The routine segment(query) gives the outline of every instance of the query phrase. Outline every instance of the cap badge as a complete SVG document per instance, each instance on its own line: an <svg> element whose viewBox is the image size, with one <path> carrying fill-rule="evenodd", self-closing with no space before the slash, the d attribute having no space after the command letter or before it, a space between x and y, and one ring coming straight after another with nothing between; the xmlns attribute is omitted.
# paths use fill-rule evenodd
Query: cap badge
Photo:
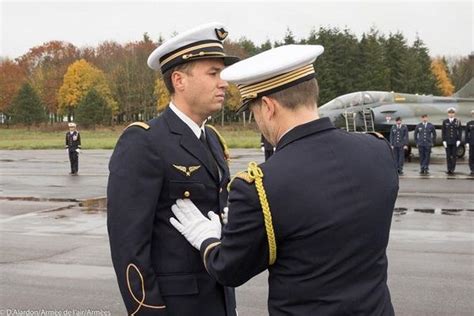
<svg viewBox="0 0 474 316"><path fill-rule="evenodd" d="M228 33L224 28L217 29L217 27L215 30L217 38L221 41L222 41L227 37Z"/></svg>

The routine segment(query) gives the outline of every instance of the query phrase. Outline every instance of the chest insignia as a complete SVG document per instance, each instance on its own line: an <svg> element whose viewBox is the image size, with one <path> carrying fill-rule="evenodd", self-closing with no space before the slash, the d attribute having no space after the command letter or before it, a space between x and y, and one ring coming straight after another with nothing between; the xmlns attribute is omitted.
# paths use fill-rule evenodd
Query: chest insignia
<svg viewBox="0 0 474 316"><path fill-rule="evenodd" d="M183 173L188 177L190 177L191 176L193 172L197 171L201 166L200 165L194 166L184 167L186 166L181 166L173 164L173 168L174 167L178 170Z"/></svg>

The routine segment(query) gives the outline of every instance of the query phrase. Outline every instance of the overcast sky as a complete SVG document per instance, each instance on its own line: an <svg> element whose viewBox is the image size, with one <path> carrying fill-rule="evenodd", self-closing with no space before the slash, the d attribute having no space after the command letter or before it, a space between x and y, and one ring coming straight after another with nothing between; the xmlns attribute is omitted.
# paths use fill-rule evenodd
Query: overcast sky
<svg viewBox="0 0 474 316"><path fill-rule="evenodd" d="M259 44L269 39L273 41L282 39L289 27L297 38L307 37L312 29L322 26L329 27L349 28L353 33L359 36L374 26L385 34L401 31L411 44L418 34L428 47L432 56L443 55L468 55L473 49L473 19L474 11L472 1L390 1L386 0L372 1L212 1L74 1L70 0L56 1L11 1L1 0L0 10L1 22L0 55L15 58L27 52L30 48L52 40L60 40L67 41L79 47L94 46L103 41L112 40L122 43L139 40L146 31L155 41L161 34L166 40L175 31L179 32L202 23L217 21L224 23L230 31L229 38L236 40L244 36Z"/></svg>

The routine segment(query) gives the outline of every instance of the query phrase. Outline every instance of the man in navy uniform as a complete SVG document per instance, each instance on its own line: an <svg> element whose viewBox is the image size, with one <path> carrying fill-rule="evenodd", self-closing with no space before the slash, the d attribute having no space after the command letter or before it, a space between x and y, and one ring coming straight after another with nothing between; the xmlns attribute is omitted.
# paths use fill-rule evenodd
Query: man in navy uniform
<svg viewBox="0 0 474 316"><path fill-rule="evenodd" d="M65 136L65 146L70 162L70 166L71 170L70 174L74 176L78 175L79 156L78 156L81 150L81 139L80 134L77 130L76 124L72 122L68 123L69 131Z"/></svg>
<svg viewBox="0 0 474 316"><path fill-rule="evenodd" d="M172 209L176 217L169 220L200 252L207 271L221 283L236 287L268 268L269 273L269 291L268 306L270 315L394 315L387 283L387 261L386 252L393 209L398 190L398 176L393 161L390 145L380 134L349 133L334 126L328 118L319 118L316 105L318 90L313 62L324 51L320 45L286 45L267 51L231 66L222 72L222 78L238 85L243 101L243 109L250 108L262 133L277 148L272 158L260 165L251 162L247 172L239 173L230 184L228 221L222 230L218 217L209 211L209 219L188 199L178 200Z"/></svg>
<svg viewBox="0 0 474 316"><path fill-rule="evenodd" d="M473 120L469 121L466 125L466 130L465 143L469 150L469 161L470 175L474 177L474 110L472 110L471 113Z"/></svg>
<svg viewBox="0 0 474 316"><path fill-rule="evenodd" d="M163 114L147 123L138 122L130 125L122 134L115 148L109 164L110 174L108 184L108 228L112 259L121 293L129 315L207 316L236 315L234 290L221 285L206 272L198 251L188 244L185 238L170 225L171 205L179 198L188 198L205 211L212 210L220 215L227 204L229 176L227 149L219 134L204 122L210 115L221 110L228 84L219 77L223 68L239 59L224 54L222 42L227 35L224 26L218 23L210 23L182 33L163 43L149 56L148 64L151 68L162 72L165 84L171 95L171 102Z"/></svg>
<svg viewBox="0 0 474 316"><path fill-rule="evenodd" d="M406 125L402 124L402 120L401 117L396 117L396 124L391 127L390 134L390 143L392 147L394 155L396 166L398 170L398 175L403 175L403 168L405 156L405 149L407 149L408 141L408 129Z"/></svg>
<svg viewBox="0 0 474 316"><path fill-rule="evenodd" d="M446 153L447 163L447 175L453 175L456 167L457 148L461 143L461 123L455 116L456 110L451 106L448 110L448 118L443 121L442 126L442 135L443 145L445 149Z"/></svg>
<svg viewBox="0 0 474 316"><path fill-rule="evenodd" d="M422 122L417 125L414 132L415 142L419 152L420 166L420 175L429 175L429 166L431 151L432 146L436 143L436 132L435 128L432 124L428 122L428 115L424 113L421 117Z"/></svg>

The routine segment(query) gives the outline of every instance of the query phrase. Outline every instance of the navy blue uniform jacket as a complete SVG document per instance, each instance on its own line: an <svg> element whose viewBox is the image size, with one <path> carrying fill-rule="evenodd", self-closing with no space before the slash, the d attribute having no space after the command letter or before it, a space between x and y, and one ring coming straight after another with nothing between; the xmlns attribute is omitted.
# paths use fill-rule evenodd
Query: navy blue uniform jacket
<svg viewBox="0 0 474 316"><path fill-rule="evenodd" d="M393 209L398 191L398 176L393 161L391 148L385 139L366 134L350 133L335 128L327 117L294 128L281 138L273 158L260 165L264 175L263 181L269 203L276 240L277 254L275 263L269 266L269 249L263 215L255 185L238 177L232 182L229 194L229 211L228 224L224 226L222 240L207 239L201 247L201 255L210 274L223 284L230 286L239 286L265 269L269 270L269 290L268 307L270 315L336 315L394 315L387 283L387 259L386 254Z"/></svg>
<svg viewBox="0 0 474 316"><path fill-rule="evenodd" d="M229 172L223 149L216 133L210 128L206 127L206 136L216 162L211 160L203 145L191 130L171 109L167 108L161 116L150 121L148 129L137 126L129 126L121 136L111 157L109 167L110 173L107 192L108 204L108 217L107 221L112 259L121 293L129 314L133 313L137 315L202 316L235 315L235 298L233 289L224 287L206 272L199 254L169 222L169 218L173 216L170 206L179 198L190 198L206 215L210 210L220 212L227 205ZM221 169L221 177L214 172L211 164L217 162Z"/></svg>

